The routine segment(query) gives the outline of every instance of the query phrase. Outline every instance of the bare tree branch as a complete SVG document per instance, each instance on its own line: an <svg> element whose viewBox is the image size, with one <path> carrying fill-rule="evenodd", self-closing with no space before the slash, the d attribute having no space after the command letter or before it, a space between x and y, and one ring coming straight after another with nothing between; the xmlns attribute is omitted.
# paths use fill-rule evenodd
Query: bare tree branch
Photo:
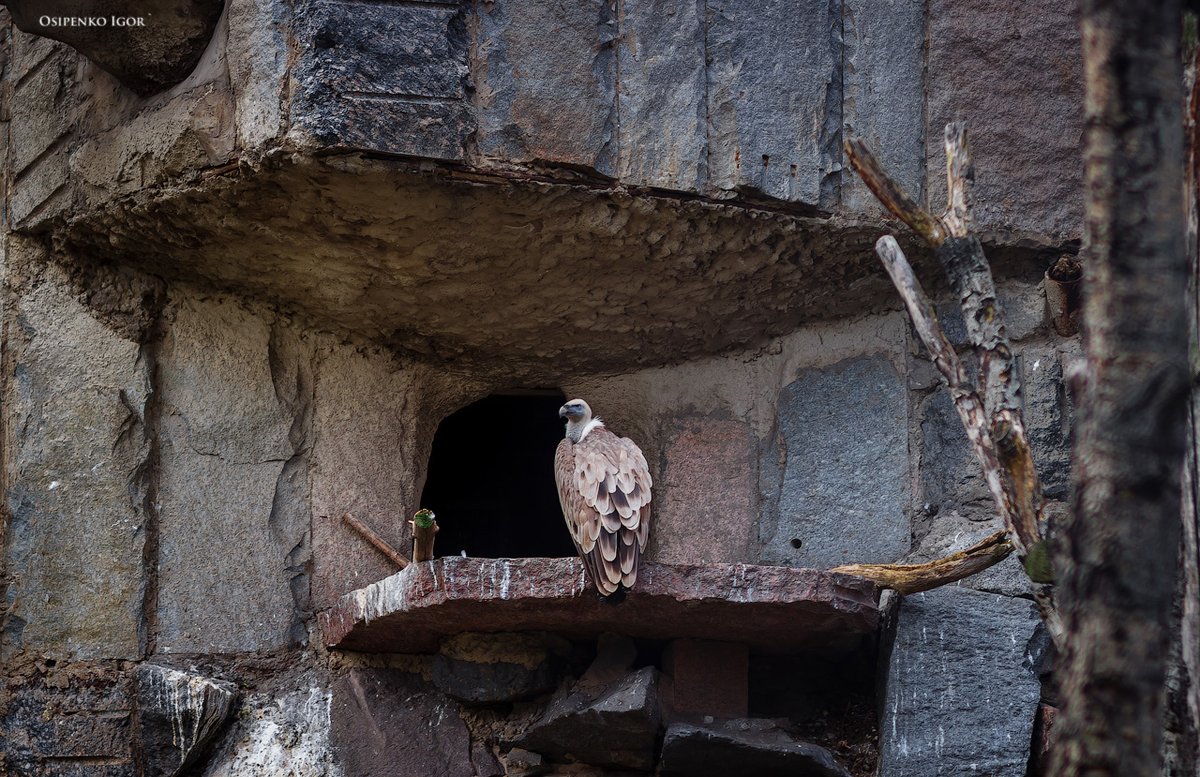
<svg viewBox="0 0 1200 777"><path fill-rule="evenodd" d="M933 309L895 239L887 235L876 243L876 250L906 306L918 334L944 378L1006 528L1011 547L1016 550L1034 586L1034 594L1047 627L1056 642L1062 641L1064 630L1052 596L1047 548L1043 540L1043 510L1041 488L1024 425L1017 364L1007 337L991 271L978 238L972 234L974 222L971 200L973 173L965 126L958 121L946 127L948 208L942 219L935 218L918 206L888 174L860 139L848 139L844 146L851 163L885 207L916 231L934 250L958 298L970 340L979 364L977 388L970 386L963 365L942 332ZM867 565L858 567L870 571L880 567Z"/></svg>
<svg viewBox="0 0 1200 777"><path fill-rule="evenodd" d="M857 138L848 138L844 144L844 149L853 167L871 191L888 210L933 246L940 245L947 236L947 228L940 220L930 214L917 204L898 182L890 177L862 140Z"/></svg>
<svg viewBox="0 0 1200 777"><path fill-rule="evenodd" d="M1004 531L997 531L968 548L937 560L921 564L856 564L837 567L830 571L860 576L873 581L882 587L889 588L905 594L929 590L954 582L987 569L1010 555L1013 549Z"/></svg>

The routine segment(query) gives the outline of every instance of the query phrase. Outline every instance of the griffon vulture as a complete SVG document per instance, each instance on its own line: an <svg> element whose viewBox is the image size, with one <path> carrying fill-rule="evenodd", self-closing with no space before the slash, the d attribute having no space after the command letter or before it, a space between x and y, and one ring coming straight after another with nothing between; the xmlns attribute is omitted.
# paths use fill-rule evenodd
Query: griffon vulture
<svg viewBox="0 0 1200 777"><path fill-rule="evenodd" d="M644 455L633 441L613 435L582 399L573 399L560 408L559 416L566 419L566 437L558 446L555 459L555 474L560 502L569 531L593 583L601 594L607 597L632 588L636 582L640 557L648 539L652 482Z"/></svg>

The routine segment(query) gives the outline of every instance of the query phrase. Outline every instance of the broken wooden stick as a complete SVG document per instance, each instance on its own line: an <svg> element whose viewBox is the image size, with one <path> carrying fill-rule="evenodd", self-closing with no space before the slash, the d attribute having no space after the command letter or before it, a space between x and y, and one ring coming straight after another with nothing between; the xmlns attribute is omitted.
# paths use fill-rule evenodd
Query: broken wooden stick
<svg viewBox="0 0 1200 777"><path fill-rule="evenodd" d="M1010 555L1013 549L1005 531L1001 529L966 549L934 561L918 564L859 564L839 566L830 571L859 576L873 581L882 587L892 589L904 594L921 592L948 584L985 570Z"/></svg>
<svg viewBox="0 0 1200 777"><path fill-rule="evenodd" d="M433 552L435 536L439 530L433 511L426 509L421 509L415 514L414 519L409 522L413 530L413 560L417 563L434 559Z"/></svg>
<svg viewBox="0 0 1200 777"><path fill-rule="evenodd" d="M969 387L964 367L942 331L933 309L896 240L888 235L878 241L875 248L907 308L916 329L948 387L1005 526L1010 547L1016 550L1033 584L1041 615L1056 643L1064 632L1048 584L1051 578L1043 534L1044 525L1041 489L1024 425L1016 360L1006 335L992 275L980 242L972 232L974 221L971 199L973 172L965 126L957 121L945 127L948 207L941 219L924 211L885 170L860 139L848 139L843 147L852 165L884 206L921 236L932 247L959 300L970 341L978 361L978 388ZM1007 553L984 541L958 554L924 565L854 565L857 574L873 579L888 579L929 588L954 580L953 570L981 564L977 571L1000 561ZM928 576L917 584L913 576Z"/></svg>
<svg viewBox="0 0 1200 777"><path fill-rule="evenodd" d="M401 570L409 565L410 561L396 550L373 530L363 522L346 512L341 518L346 523L354 529L372 545L397 565Z"/></svg>

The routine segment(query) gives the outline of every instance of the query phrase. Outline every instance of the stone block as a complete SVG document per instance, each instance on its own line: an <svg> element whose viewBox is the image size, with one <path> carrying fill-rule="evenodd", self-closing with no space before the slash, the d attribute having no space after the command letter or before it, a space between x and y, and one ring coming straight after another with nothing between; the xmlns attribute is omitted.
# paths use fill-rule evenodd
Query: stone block
<svg viewBox="0 0 1200 777"><path fill-rule="evenodd" d="M288 677L288 683L300 682L300 688L292 685L285 689L260 688L259 692L242 698L232 732L223 736L204 769L204 777L257 777L261 775L327 775L334 777L355 774L343 769L331 744L331 714L330 693L322 687L324 679Z"/></svg>
<svg viewBox="0 0 1200 777"><path fill-rule="evenodd" d="M339 519L346 511L366 522L394 547L409 555L411 536L405 521L418 509L417 470L405 463L418 461L432 439L433 428L427 429L428 438L423 440L420 425L425 416L416 410L417 373L398 365L390 354L366 352L326 341L319 350L315 370L313 434L312 505L314 562L312 592L314 609L328 608L343 594L396 573L395 565L386 559ZM425 420L429 427L436 426L436 417Z"/></svg>
<svg viewBox="0 0 1200 777"><path fill-rule="evenodd" d="M283 94L287 84L288 56L288 7L273 0L240 0L227 5L228 31L225 60L229 69L229 79L236 106L236 135L238 147L248 150L260 148L283 131Z"/></svg>
<svg viewBox="0 0 1200 777"><path fill-rule="evenodd" d="M141 749L141 761L147 773L164 777L174 777L195 761L227 720L237 693L234 685L191 672L187 672L144 662L136 669L138 739Z"/></svg>
<svg viewBox="0 0 1200 777"><path fill-rule="evenodd" d="M940 388L925 400L921 409L920 432L920 464L918 501L929 511L944 515L953 512L982 521L990 520L995 514L994 503L957 412L947 391Z"/></svg>
<svg viewBox="0 0 1200 777"><path fill-rule="evenodd" d="M7 588L4 652L7 656L24 649L55 657L138 659L143 627L142 609L146 582L143 555L148 517L147 494L151 449L146 418L151 372L138 345L109 329L75 298L58 272L48 269L40 285L17 292L7 313L5 348L12 370L5 384L4 402L6 507L10 517L5 568L12 580Z"/></svg>
<svg viewBox="0 0 1200 777"><path fill-rule="evenodd" d="M967 123L975 171L974 203L977 222L981 230L1038 234L1056 240L1079 238L1082 228L1083 198L1082 180L1083 80L1079 25L1074 1L1038 2L1034 0L933 0L927 8L928 38L926 169L928 199L934 213L945 207L944 125L961 116Z"/></svg>
<svg viewBox="0 0 1200 777"><path fill-rule="evenodd" d="M757 777L850 777L850 773L838 763L829 751L815 744L798 740L769 721L743 719L722 724L701 726L684 723L675 723L668 727L663 744L660 773L664 777L723 777L736 774L753 775Z"/></svg>
<svg viewBox="0 0 1200 777"><path fill-rule="evenodd" d="M513 162L537 161L581 166L606 176L617 175L616 58L613 45L618 36L613 5L607 0L589 0L565 4L548 0L502 0L479 7L478 66L475 100L479 120L478 145L480 154Z"/></svg>
<svg viewBox="0 0 1200 777"><path fill-rule="evenodd" d="M636 589L617 607L600 600L587 578L582 562L577 558L480 559L450 556L408 566L405 570L340 598L335 605L320 612L319 623L326 646L365 652L420 653L436 651L442 639L469 629L476 632L539 631L584 637L616 632L632 637L660 640L691 638L738 642L775 651L852 645L876 629L878 589L864 578L803 568L733 564L671 565L643 561Z"/></svg>
<svg viewBox="0 0 1200 777"><path fill-rule="evenodd" d="M393 775L423 775L429 777L461 777L476 774L471 759L471 744L468 731L454 704L425 685L419 676L394 670L374 669L354 669L333 684L330 711L330 739L346 774L358 777L383 777Z"/></svg>
<svg viewBox="0 0 1200 777"><path fill-rule="evenodd" d="M804 0L798 3L779 0L713 0L707 3L708 104L710 184L728 191L748 190L778 199L831 207L836 201L836 179L831 177L840 161L842 58L840 4L826 0Z"/></svg>
<svg viewBox="0 0 1200 777"><path fill-rule="evenodd" d="M715 718L743 718L748 715L749 683L749 650L745 644L699 640L674 640L669 646L664 659L664 673L670 676L670 705L675 712L691 716L711 716Z"/></svg>
<svg viewBox="0 0 1200 777"><path fill-rule="evenodd" d="M923 145L925 4L922 0L847 0L842 4L843 74L843 123L845 133L864 139L892 176L920 202L923 189L924 157ZM851 211L876 214L883 212L883 208L846 161L842 159L841 196L843 207Z"/></svg>
<svg viewBox="0 0 1200 777"><path fill-rule="evenodd" d="M66 189L70 174L67 148L59 147L51 150L31 164L20 179L11 185L9 205L13 225L23 229L32 230L65 211L69 203Z"/></svg>
<svg viewBox="0 0 1200 777"><path fill-rule="evenodd" d="M803 370L781 393L778 408L776 448L766 451L759 464L767 506L761 529L764 563L827 568L842 564L894 561L909 551L910 529L905 509L910 499L906 392L904 381L887 359L877 355L848 360L827 368Z"/></svg>
<svg viewBox="0 0 1200 777"><path fill-rule="evenodd" d="M514 743L521 748L557 759L566 759L606 768L627 768L648 770L653 767L659 724L657 669L644 667L616 682L596 699L585 693L566 693L556 696L540 719L531 725Z"/></svg>
<svg viewBox="0 0 1200 777"><path fill-rule="evenodd" d="M311 356L287 330L228 302L185 298L174 302L169 313L172 322L162 344L159 365L162 389L158 622L158 648L164 652L228 652L270 650L303 638L299 620L307 606L307 562L309 522L307 453L311 412Z"/></svg>
<svg viewBox="0 0 1200 777"><path fill-rule="evenodd" d="M670 419L663 436L666 441L662 474L655 484L653 521L648 556L654 560L669 563L746 562L750 557L750 544L758 519L757 483L752 466L755 456L751 433L747 425L738 421L685 416Z"/></svg>
<svg viewBox="0 0 1200 777"><path fill-rule="evenodd" d="M520 633L463 633L443 641L438 654L433 659L432 682L440 691L461 702L472 704L489 704L524 700L548 693L558 684L570 646L565 640L547 635Z"/></svg>
<svg viewBox="0 0 1200 777"><path fill-rule="evenodd" d="M24 32L14 27L10 27L12 46L12 69L11 78L15 81L22 81L35 68L56 52L65 48L64 44L60 44L45 37Z"/></svg>
<svg viewBox="0 0 1200 777"><path fill-rule="evenodd" d="M1023 664L1026 648L1039 622L1033 602L949 587L905 597L901 604L890 657L880 724L880 773L895 777L927 777L934 775L990 774L999 777L1024 777L1029 759L1032 730L1040 693L1040 682Z"/></svg>
<svg viewBox="0 0 1200 777"><path fill-rule="evenodd" d="M632 185L701 192L707 178L705 26L704 3L695 1L682 3L666 0L626 0L622 11L622 32L618 49L620 80L617 98L621 120L619 177Z"/></svg>
<svg viewBox="0 0 1200 777"><path fill-rule="evenodd" d="M127 195L194 175L198 169L221 165L230 161L234 155L233 99L227 90L200 88L131 117L88 116L101 126L86 133L81 131L81 143L73 149L71 159L72 173L93 205L110 198ZM111 121L113 126L99 129Z"/></svg>
<svg viewBox="0 0 1200 777"><path fill-rule="evenodd" d="M293 113L298 129L319 145L443 159L464 159L464 144L474 128L473 115L464 101L467 66L468 36L463 11L455 4L352 4L313 0L307 3L299 36L308 43L296 67L297 97Z"/></svg>
<svg viewBox="0 0 1200 777"><path fill-rule="evenodd" d="M1071 485L1071 456L1070 433L1071 423L1060 355L1054 346L1025 346L1020 351L1023 396L1027 431L1044 493L1049 498L1063 500L1068 498Z"/></svg>
<svg viewBox="0 0 1200 777"><path fill-rule="evenodd" d="M47 60L34 70L27 80L17 86L10 102L10 149L13 174L20 174L37 158L43 154L70 130L73 119L71 99L71 82L67 74L67 55L59 54Z"/></svg>

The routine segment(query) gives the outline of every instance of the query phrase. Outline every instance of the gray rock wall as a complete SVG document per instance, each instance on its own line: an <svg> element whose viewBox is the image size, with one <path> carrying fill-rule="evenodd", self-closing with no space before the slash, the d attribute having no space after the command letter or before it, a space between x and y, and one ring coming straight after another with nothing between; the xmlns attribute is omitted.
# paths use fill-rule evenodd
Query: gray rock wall
<svg viewBox="0 0 1200 777"><path fill-rule="evenodd" d="M989 0L929 5L919 0L807 0L799 6L770 1L669 3L647 0L567 4L539 2L361 4L330 0L308 0L293 7L277 0L233 0L195 71L179 85L141 100L67 47L13 32L15 170L33 166L10 191L14 224L30 229L50 227L71 208L92 209L140 189L202 181L206 172L238 160L254 169L281 154L357 151L457 162L479 171L538 176L564 184L580 178L728 199L851 214L877 214L879 209L846 166L840 143L849 132L867 138L903 184L938 207L943 196L941 140L943 123L960 114L970 122L978 161L980 223L998 238L1059 242L1078 238L1081 207L1078 176L1081 94L1078 37L1071 4L1062 0L1030 10ZM85 187L67 172L92 169ZM1015 35L1015 20L1037 18ZM95 138L115 131L116 135L97 148Z"/></svg>
<svg viewBox="0 0 1200 777"><path fill-rule="evenodd" d="M258 304L169 286L164 307L141 329L113 311L130 301L118 294L86 296L85 288L53 266L26 260L19 267L52 268L12 288L5 300L7 352L13 360L6 419L6 480L11 513L5 564L10 575L4 649L17 665L50 657L129 661L180 654L232 666L274 655L297 655L311 662L312 614L340 595L391 573L390 565L338 520L347 510L368 521L401 549L408 540L403 520L417 505L426 459L440 417L506 384L483 376L464 378L340 340ZM956 418L945 411L900 313L806 327L759 350L622 375L572 378L561 385L568 394L586 396L614 429L642 443L656 480L656 512L650 558L674 562L743 562L826 567L854 561L919 560L959 549L992 529L991 513ZM1015 317L1036 454L1046 469L1048 495L1062 494L1066 408L1058 365L1075 347L1052 336L1032 306ZM1007 563L960 586L1013 596L1025 590L1019 570ZM265 746L222 740L228 764L250 757L236 748ZM1004 286L1007 295L1035 294L1035 285ZM1020 762L1027 740L1004 755ZM284 684L293 669L274 667ZM902 607L901 628L915 615ZM911 725L939 726L936 716ZM67 371L57 359L72 353ZM85 430L66 438L60 429Z"/></svg>
<svg viewBox="0 0 1200 777"><path fill-rule="evenodd" d="M26 650L59 659L114 658L137 659L146 639L146 543L153 526L149 471L153 464L149 420L152 390L151 365L142 347L96 320L73 293L63 273L41 264L32 245L12 242L5 261L9 286L5 293L3 346L7 368L3 396L3 436L6 593L2 651L6 661Z"/></svg>
<svg viewBox="0 0 1200 777"><path fill-rule="evenodd" d="M311 396L311 356L283 325L251 314L232 303L186 299L170 306L159 361L162 401L159 471L158 648L161 652L210 653L265 650L286 646L297 615L308 599L296 603L289 588L292 574L304 575L310 525L308 466Z"/></svg>
<svg viewBox="0 0 1200 777"><path fill-rule="evenodd" d="M737 562L826 567L857 561L927 560L960 549L993 530L991 505L957 419L869 252L879 210L840 158L846 133L863 134L904 184L936 204L940 197L940 124L961 109L972 123L981 221L1001 272L1002 300L1020 357L1033 447L1054 510L1069 497L1068 405L1061 374L1079 346L1050 332L1036 278L1049 253L1079 237L1078 180L1044 170L1076 170L1079 134L1078 43L1067 2L1039 6L1032 44L1009 33L1022 6L906 0L699 2L478 3L233 0L194 74L166 92L139 99L66 47L14 31L4 40L6 112L0 119L7 219L0 230L3 536L3 602L0 606L0 772L68 774L101 762L106 775L135 775L141 736L132 685L137 665L204 672L243 691L236 721L218 733L204 775L349 774L334 749L354 740L374 707L408 727L442 719L453 758L430 748L410 755L422 767L500 773L479 719L415 678L431 670L420 659L334 656L322 649L313 613L394 569L339 520L350 511L404 550L438 421L478 397L519 387L556 387L587 398L612 427L644 447L657 485L650 558L673 563ZM1030 620L1021 572L1012 560L953 588L903 603L885 694L897 728L882 737L883 775L957 773L973 763L1020 775L1037 688L1011 665ZM1007 712L1004 742L982 742L967 730L992 724L976 694L957 694L952 712L904 702L910 695L939 701L998 670L1012 681L997 706ZM972 634L998 618L1012 627L1012 646L991 638L985 656L963 656ZM396 692L420 694L418 714L393 709ZM940 733L952 714L961 718L952 754ZM962 346L962 324L942 305L951 339ZM952 624L936 646L924 635ZM389 766L362 752L364 769Z"/></svg>

